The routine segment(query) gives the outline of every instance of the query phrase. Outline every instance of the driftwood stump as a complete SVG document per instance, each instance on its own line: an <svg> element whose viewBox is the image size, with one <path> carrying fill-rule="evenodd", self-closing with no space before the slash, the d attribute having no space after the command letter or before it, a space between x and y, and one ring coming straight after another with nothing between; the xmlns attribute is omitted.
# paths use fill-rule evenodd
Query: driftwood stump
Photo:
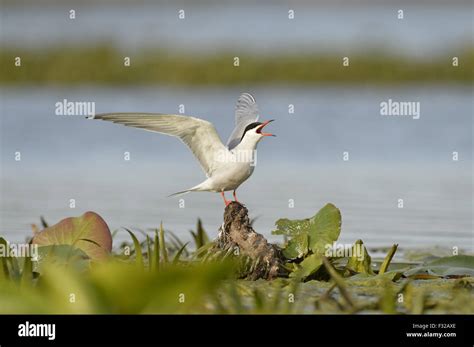
<svg viewBox="0 0 474 347"><path fill-rule="evenodd" d="M281 251L274 245L268 242L264 236L254 231L249 220L247 208L238 202L232 202L225 208L223 225L220 228L218 237L216 241L216 247L225 251L238 249L238 253L243 256L250 258L254 265L251 269L250 273L247 273L245 277L252 280L261 279L273 279L279 277L286 277L288 273L283 265L284 263Z"/></svg>

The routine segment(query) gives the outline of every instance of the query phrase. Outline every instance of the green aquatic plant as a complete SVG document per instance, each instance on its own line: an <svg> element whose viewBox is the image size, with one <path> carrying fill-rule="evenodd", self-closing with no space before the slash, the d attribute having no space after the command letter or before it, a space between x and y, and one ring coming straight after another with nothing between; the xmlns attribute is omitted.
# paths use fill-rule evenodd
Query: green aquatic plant
<svg viewBox="0 0 474 347"><path fill-rule="evenodd" d="M332 204L327 204L311 218L298 220L280 219L276 222L276 229L272 233L276 235L284 235L289 239L282 252L285 257L290 261L295 261L302 260L299 264L293 267L293 271L290 276L302 278L306 278L316 272L323 265L322 258L327 249L327 245L332 245L339 237L341 229L341 212Z"/></svg>
<svg viewBox="0 0 474 347"><path fill-rule="evenodd" d="M231 252L217 252L199 222L194 236L195 250L187 250L188 244L164 229L162 224L150 234L125 229L131 239L104 257L97 257L84 245L99 247L101 241L95 233L103 234L104 230L91 223L86 238L96 241L82 243L77 231L82 229L84 220L79 217L73 225L61 222L51 227L48 237L38 244L38 258L7 255L0 257L0 313L222 313L226 314L319 313L376 313L405 314L428 313L474 313L473 286L474 257L466 255L443 257L429 257L429 261L416 264L392 263L398 245L392 245L384 259L373 259L360 239L351 246L351 256L327 256L325 244L333 244L339 237L341 230L340 211L329 203L311 218L299 220L280 219L277 223L277 233L290 239L281 248L291 272L290 278L278 278L274 280L239 280L243 267L255 266L251 259L240 258ZM0 246L4 249L10 245L0 237ZM60 239L51 236L71 232Z"/></svg>
<svg viewBox="0 0 474 347"><path fill-rule="evenodd" d="M63 245L69 245L82 250L93 260L97 260L106 258L112 249L112 237L109 229L105 221L97 214L93 212L87 212L79 217L72 217L64 219L51 227L47 227L33 237L32 243L40 246Z"/></svg>
<svg viewBox="0 0 474 347"><path fill-rule="evenodd" d="M196 249L198 249L209 243L209 238L207 234L202 225L202 223L201 219L198 219L198 220L195 232L191 230L190 232L194 241Z"/></svg>

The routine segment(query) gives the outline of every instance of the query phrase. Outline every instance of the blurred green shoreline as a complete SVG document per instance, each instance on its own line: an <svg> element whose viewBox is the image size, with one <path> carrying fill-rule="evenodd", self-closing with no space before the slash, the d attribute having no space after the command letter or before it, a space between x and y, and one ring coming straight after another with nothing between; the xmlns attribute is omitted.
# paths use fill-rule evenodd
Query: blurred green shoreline
<svg viewBox="0 0 474 347"><path fill-rule="evenodd" d="M127 54L114 47L99 45L90 47L57 47L26 50L3 46L0 55L0 61L3 67L0 76L0 85L37 83L58 84L77 84L92 83L105 85L150 84L189 85L228 85L249 83L256 84L315 84L324 82L345 83L397 84L411 82L441 83L448 82L471 84L474 79L474 47L467 47L458 54L459 66L453 66L452 56L441 56L427 57L423 59L392 55L382 51L369 51L363 54L349 55L349 66L343 66L343 56L336 54L300 53L268 56L251 55L225 51L205 56L186 52L170 51L164 48L158 49L146 49ZM15 57L21 57L21 67L15 66ZM130 66L124 66L125 56L130 56ZM234 66L234 57L239 57L239 66Z"/></svg>

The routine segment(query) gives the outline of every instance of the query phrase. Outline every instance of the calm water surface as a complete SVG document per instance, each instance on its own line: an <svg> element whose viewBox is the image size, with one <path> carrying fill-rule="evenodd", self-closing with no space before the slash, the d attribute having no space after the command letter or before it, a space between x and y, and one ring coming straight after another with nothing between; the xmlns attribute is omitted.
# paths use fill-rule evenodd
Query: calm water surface
<svg viewBox="0 0 474 347"><path fill-rule="evenodd" d="M256 221L255 229L276 241L270 234L274 223L279 217L302 218L311 216L328 201L341 208L343 219L342 241L352 242L361 237L369 246L399 244L404 247L433 246L449 247L456 246L473 251L472 197L472 93L469 88L416 86L395 88L354 87L276 88L244 88L255 94L260 106L262 119L276 119L270 128L278 137L265 139L259 144L258 165L253 175L238 191L239 198L247 205ZM186 113L211 120L225 140L232 129L234 103L242 89L98 88L65 88L1 88L1 174L0 233L12 241L20 241L30 234L30 223L38 223L41 214L51 223L92 210L102 215L112 229L122 226L145 229L155 227L161 222L184 239L189 239L188 232L201 216L210 235L215 236L222 220L223 204L218 194L196 193L183 196L185 207L180 209L179 198L166 198L169 194L197 184L205 178L190 152L176 139L109 123L87 120L83 117L54 115L55 103L64 99L96 101L96 112L125 111L176 112L179 104L185 104ZM386 117L380 115L380 101L389 100L412 100L421 102L421 117L417 121L407 117ZM289 103L295 104L295 114L288 114ZM452 151L459 152L459 161L452 161ZM76 199L76 209L69 208L69 199ZM130 161L122 160L126 150L132 156ZM404 209L397 208L398 199L404 199ZM349 161L342 161L344 151L349 152ZM15 161L14 154L21 151L21 161ZM118 239L127 239L126 233L119 234ZM294 208L289 207L290 198L294 201Z"/></svg>

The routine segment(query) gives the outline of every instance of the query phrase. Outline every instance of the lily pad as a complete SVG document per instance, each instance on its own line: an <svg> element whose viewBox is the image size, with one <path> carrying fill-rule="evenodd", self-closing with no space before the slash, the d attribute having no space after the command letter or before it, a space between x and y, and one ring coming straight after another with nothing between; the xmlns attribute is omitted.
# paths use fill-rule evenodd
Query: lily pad
<svg viewBox="0 0 474 347"><path fill-rule="evenodd" d="M318 270L319 270L323 263L322 256L323 255L317 254L312 254L308 256L307 256L299 265L297 269L289 275L290 277L303 279L313 274Z"/></svg>
<svg viewBox="0 0 474 347"><path fill-rule="evenodd" d="M421 266L418 266L405 272L405 276L418 279L446 277L474 276L474 256L459 255L457 256L445 257L437 259Z"/></svg>
<svg viewBox="0 0 474 347"><path fill-rule="evenodd" d="M287 246L283 251L283 255L288 259L302 258L308 254L309 249L308 245L309 243L309 239L308 234L306 232L296 235L289 241Z"/></svg>
<svg viewBox="0 0 474 347"><path fill-rule="evenodd" d="M443 257L430 262L429 265L436 266L441 266L460 267L465 268L474 269L474 256L462 255L456 255L458 256Z"/></svg>
<svg viewBox="0 0 474 347"><path fill-rule="evenodd" d="M322 208L315 216L307 219L297 220L281 219L276 222L277 229L271 232L276 235L285 235L291 238L283 252L284 256L288 259L293 259L305 257L310 252L314 254L323 255L326 249L327 245L330 245L338 239L341 229L341 214L338 208L329 203Z"/></svg>
<svg viewBox="0 0 474 347"><path fill-rule="evenodd" d="M110 231L104 220L97 214L93 212L87 212L79 217L69 217L50 227L46 228L37 234L33 239L33 243L40 246L63 245L70 245L83 251L91 260L101 260L106 258L109 254L112 248L112 239Z"/></svg>
<svg viewBox="0 0 474 347"><path fill-rule="evenodd" d="M350 277L346 279L347 281L356 283L362 286L373 286L378 285L383 282L388 280L394 282L398 281L402 277L402 273L395 271L391 271L383 274L372 275L365 273L359 273Z"/></svg>

